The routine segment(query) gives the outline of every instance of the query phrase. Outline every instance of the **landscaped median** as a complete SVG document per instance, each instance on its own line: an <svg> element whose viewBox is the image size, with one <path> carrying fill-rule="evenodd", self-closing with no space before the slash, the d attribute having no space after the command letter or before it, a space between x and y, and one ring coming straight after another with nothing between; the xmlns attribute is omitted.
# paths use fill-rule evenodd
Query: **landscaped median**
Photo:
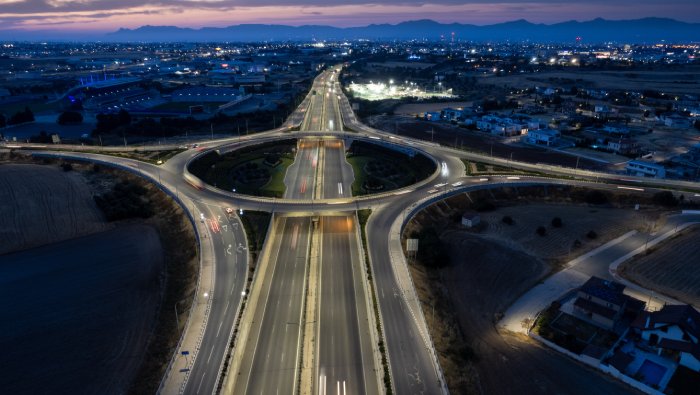
<svg viewBox="0 0 700 395"><path fill-rule="evenodd" d="M294 161L294 151L296 147L296 139L288 139L243 147L221 156L217 151L211 151L194 160L189 166L189 171L207 183L220 189L248 195L279 198L283 196L285 191L284 178L287 169Z"/></svg>

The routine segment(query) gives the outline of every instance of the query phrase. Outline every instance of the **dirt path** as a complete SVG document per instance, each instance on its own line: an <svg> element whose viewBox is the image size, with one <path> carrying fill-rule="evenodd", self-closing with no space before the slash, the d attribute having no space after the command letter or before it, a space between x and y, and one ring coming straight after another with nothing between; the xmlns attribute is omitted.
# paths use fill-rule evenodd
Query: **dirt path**
<svg viewBox="0 0 700 395"><path fill-rule="evenodd" d="M112 225L106 223L101 212L97 207L92 197L92 193L78 172L64 172L59 167L25 164L2 164L0 168L0 229L0 255L12 252L82 236L112 228Z"/></svg>

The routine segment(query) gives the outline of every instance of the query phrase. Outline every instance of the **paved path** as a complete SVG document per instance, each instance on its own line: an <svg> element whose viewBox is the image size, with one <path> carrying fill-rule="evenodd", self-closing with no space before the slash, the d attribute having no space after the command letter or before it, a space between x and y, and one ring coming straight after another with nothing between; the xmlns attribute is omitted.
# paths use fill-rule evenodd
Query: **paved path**
<svg viewBox="0 0 700 395"><path fill-rule="evenodd" d="M678 301L643 288L621 278L616 273L616 268L623 262L663 241L687 227L700 222L700 214L685 214L666 217L666 221L658 231L649 233L633 231L627 233L568 263L565 269L551 276L530 290L509 307L498 326L514 332L526 333L529 328L528 322L553 301L580 286L592 276L621 282L627 286L625 293L631 296L644 301L648 304L647 309L652 310L657 310L665 304L681 304Z"/></svg>

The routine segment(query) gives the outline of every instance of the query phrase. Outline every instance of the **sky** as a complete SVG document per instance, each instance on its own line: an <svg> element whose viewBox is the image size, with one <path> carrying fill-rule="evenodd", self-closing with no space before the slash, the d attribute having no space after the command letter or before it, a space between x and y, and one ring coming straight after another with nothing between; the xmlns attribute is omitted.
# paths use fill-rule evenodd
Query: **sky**
<svg viewBox="0 0 700 395"><path fill-rule="evenodd" d="M588 20L600 17L607 19L633 19L645 17L665 17L687 22L700 22L700 0L432 0L384 0L380 2L368 0L113 0L0 0L0 30L109 32L122 28L134 28L145 25L170 25L196 28L205 26L220 27L245 23L264 23L293 25L318 24L342 27L367 25L373 23L396 23L409 20L430 19L445 23L455 22L482 25L522 19L537 23L553 23L571 20Z"/></svg>

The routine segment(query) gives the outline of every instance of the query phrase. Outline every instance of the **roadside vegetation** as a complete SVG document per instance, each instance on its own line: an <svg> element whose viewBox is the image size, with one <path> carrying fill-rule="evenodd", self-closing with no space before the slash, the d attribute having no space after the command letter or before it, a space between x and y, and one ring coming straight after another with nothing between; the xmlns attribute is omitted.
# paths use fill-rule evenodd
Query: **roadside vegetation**
<svg viewBox="0 0 700 395"><path fill-rule="evenodd" d="M215 150L190 163L189 171L209 184L221 189L249 195L282 198L285 190L284 179L287 168L293 163L296 146L296 139L290 139L241 148L224 155L219 155Z"/></svg>
<svg viewBox="0 0 700 395"><path fill-rule="evenodd" d="M353 168L355 178L352 187L353 196L384 192L408 186L428 177L435 171L436 167L434 163L424 155L417 153L412 157L405 153L375 144L361 141L354 141L348 149L347 160Z"/></svg>

